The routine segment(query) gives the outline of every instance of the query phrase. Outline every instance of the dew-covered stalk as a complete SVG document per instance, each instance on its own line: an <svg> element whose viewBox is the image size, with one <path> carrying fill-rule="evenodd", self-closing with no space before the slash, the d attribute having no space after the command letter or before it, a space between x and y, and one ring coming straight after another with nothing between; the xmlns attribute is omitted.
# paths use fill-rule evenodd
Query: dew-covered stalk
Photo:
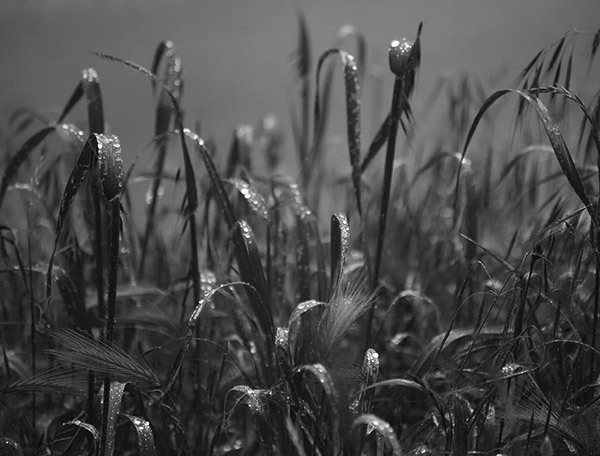
<svg viewBox="0 0 600 456"><path fill-rule="evenodd" d="M394 40L391 44L389 51L389 57L390 69L395 75L395 79L392 99L390 119L387 142L387 146L382 187L378 233L372 288L374 290L378 285L387 220L388 208L390 199L394 159L398 129L400 118L404 92L402 75L404 75L406 63L401 57L406 54L407 47L410 48L411 44L405 40L400 41ZM369 342L374 312L374 305L369 308L366 337L368 345Z"/></svg>
<svg viewBox="0 0 600 456"><path fill-rule="evenodd" d="M120 217L120 196L123 186L123 171L120 144L116 136L97 135L97 152L100 176L100 183L104 197L107 202L109 213L109 258L108 281L107 309L106 324L103 338L108 345L114 343L115 335L117 286L119 261ZM110 376L106 375L103 382L103 398L102 427L100 447L100 455L105 456L110 456L107 443L111 384Z"/></svg>
<svg viewBox="0 0 600 456"><path fill-rule="evenodd" d="M109 242L109 265L107 311L107 315L105 333L105 340L109 345L114 342L116 294L118 271L119 238L120 210L120 203L118 197L110 203L110 219ZM110 376L106 375L103 382L103 397L101 447L100 455L106 456L107 442L107 433L109 412L111 381Z"/></svg>

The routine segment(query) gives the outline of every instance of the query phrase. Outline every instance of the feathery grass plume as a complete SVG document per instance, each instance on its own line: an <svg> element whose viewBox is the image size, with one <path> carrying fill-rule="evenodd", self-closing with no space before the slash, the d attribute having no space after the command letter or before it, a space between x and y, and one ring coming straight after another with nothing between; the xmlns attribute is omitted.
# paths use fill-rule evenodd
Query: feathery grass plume
<svg viewBox="0 0 600 456"><path fill-rule="evenodd" d="M319 95L319 79L322 66L326 60L331 55L336 54L340 56L344 70L346 109L347 139L351 166L352 166L352 178L358 210L362 217L360 158L360 135L361 131L360 122L360 87L358 73L358 68L353 56L346 52L338 49L330 49L322 54L319 59L316 76L316 84L314 108L314 141L312 155L317 154L321 146L317 143L318 133L320 129L321 117Z"/></svg>
<svg viewBox="0 0 600 456"><path fill-rule="evenodd" d="M86 393L87 383L86 375L82 372L54 367L42 370L38 370L35 374L15 380L7 377L0 385L0 396L7 396L15 394L35 392L62 395L82 396Z"/></svg>
<svg viewBox="0 0 600 456"><path fill-rule="evenodd" d="M370 414L362 414L355 418L353 423L353 427L358 427L362 425L366 425L368 429L375 430L381 435L391 448L393 456L402 456L402 450L391 425L387 422L377 416ZM378 454L383 454L385 448L379 447L378 450Z"/></svg>
<svg viewBox="0 0 600 456"><path fill-rule="evenodd" d="M153 433L149 422L141 418L127 414L121 414L130 421L135 428L138 440L138 448L140 456L154 456L156 452Z"/></svg>
<svg viewBox="0 0 600 456"><path fill-rule="evenodd" d="M326 359L331 354L333 354L336 346L353 323L372 306L375 299L376 292L369 294L369 287L366 272L362 270L344 276L335 290L327 306L319 324L319 338L318 342L321 355Z"/></svg>
<svg viewBox="0 0 600 456"><path fill-rule="evenodd" d="M52 270L59 239L68 212L74 199L84 182L88 180L90 174L100 174L100 181L104 194L105 199L117 200L114 204L118 205L118 195L122 187L122 160L120 152L120 145L117 137L113 135L91 134L82 149L76 165L70 175L63 194L56 224L54 246L49 260L46 283L46 296L49 301L51 296ZM118 220L111 223L117 223L117 237L118 235ZM101 166L97 165L101 159Z"/></svg>
<svg viewBox="0 0 600 456"><path fill-rule="evenodd" d="M180 102L183 85L182 74L182 63L179 55L174 48L174 44L170 41L162 41L156 49L151 69L152 74L156 75L163 60L165 64L163 77L158 84L156 79L152 79L152 88L156 99L155 122L154 135L161 138L157 142L158 154L153 169L154 175L146 197L148 203L146 224L144 233L141 243L140 273L144 273L147 248L150 237L154 229L156 211L161 183L161 177L165 164L168 147L167 139L165 135L171 127L173 120L177 115L175 108L172 104L172 100Z"/></svg>
<svg viewBox="0 0 600 456"><path fill-rule="evenodd" d="M178 354L171 368L162 395L166 395L174 385L180 373L185 357L191 346L199 319L205 306L210 302L216 294L229 290L231 287L241 285L241 286L250 287L246 282L231 282L216 287L205 293L192 312L188 320L183 347Z"/></svg>
<svg viewBox="0 0 600 456"><path fill-rule="evenodd" d="M122 348L107 340L95 340L86 334L66 329L50 334L51 339L56 348L45 350L46 353L64 362L80 369L92 369L100 375L109 376L116 381L132 383L144 388L155 388L161 385L156 373L144 359L125 352Z"/></svg>

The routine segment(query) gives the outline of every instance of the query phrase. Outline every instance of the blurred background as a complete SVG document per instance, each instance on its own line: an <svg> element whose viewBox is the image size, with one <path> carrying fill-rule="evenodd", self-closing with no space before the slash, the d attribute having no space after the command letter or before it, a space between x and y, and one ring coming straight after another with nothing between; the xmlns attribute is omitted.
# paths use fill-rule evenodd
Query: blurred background
<svg viewBox="0 0 600 456"><path fill-rule="evenodd" d="M183 59L185 83L183 103L189 127L200 121L203 136L211 137L221 151L228 149L234 127L242 122L257 125L264 114L273 113L281 120L287 149L293 148L289 118L290 104L297 92L294 82L293 57L298 35L296 11L300 10L305 14L312 44L313 62L325 50L333 46L337 31L345 24L352 24L367 37L369 68L382 71L385 94L390 92L393 81L386 64L388 43L399 36L414 39L420 20L424 23L422 42L422 64L414 104L427 96L441 76L464 71L481 80L485 90L511 86L517 74L541 48L554 42L570 29L597 31L600 17L600 0L382 0L367 2L356 0L210 0L194 1L176 0L100 1L78 0L12 1L0 1L0 133L6 133L8 115L19 107L36 108L51 112L63 106L80 78L81 70L91 66L99 72L107 121L111 130L119 136L127 156L131 157L153 137L153 101L149 80L134 72L100 60L85 50L92 49L128 59L149 67L157 44L166 38L174 42ZM343 114L331 126L331 133L344 135ZM336 93L343 93L340 75L336 80ZM367 117L365 142L372 136ZM334 108L341 114L344 108L341 100ZM363 91L368 96L370 83L368 78ZM82 110L72 121L84 120ZM365 103L364 117L373 111Z"/></svg>

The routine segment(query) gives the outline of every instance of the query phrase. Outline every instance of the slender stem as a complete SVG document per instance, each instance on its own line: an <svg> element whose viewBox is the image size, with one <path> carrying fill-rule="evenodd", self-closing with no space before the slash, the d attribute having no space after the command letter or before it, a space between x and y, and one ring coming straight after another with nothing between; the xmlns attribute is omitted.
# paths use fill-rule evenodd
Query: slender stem
<svg viewBox="0 0 600 456"><path fill-rule="evenodd" d="M119 198L115 198L110 204L109 254L108 294L107 305L107 317L104 337L107 344L111 344L114 342L116 297L118 273L119 240L120 228L120 203ZM100 456L106 456L107 446L107 433L108 423L111 379L109 375L106 375L103 384L103 402L102 421L100 451Z"/></svg>
<svg viewBox="0 0 600 456"><path fill-rule="evenodd" d="M382 254L385 235L393 171L393 166L398 128L401 112L401 102L403 94L403 85L401 77L396 77L395 80L393 93L387 144L386 156L384 168L384 175L382 187L378 235L372 286L373 291L378 285L381 266ZM369 347L374 314L374 303L369 309L368 315L366 337L366 347Z"/></svg>
<svg viewBox="0 0 600 456"><path fill-rule="evenodd" d="M29 304L30 310L30 320L31 342L32 373L35 377L36 371L36 359L35 314L35 304L33 286L33 277L32 272L33 268L31 252L32 247L31 244L31 230L28 230L27 243L28 241L28 266L29 296L30 300ZM36 419L36 393L32 391L32 426L35 431ZM28 215L28 219L30 219L31 207L29 207ZM28 203L31 204L31 198ZM30 224L30 220L28 220L28 224Z"/></svg>

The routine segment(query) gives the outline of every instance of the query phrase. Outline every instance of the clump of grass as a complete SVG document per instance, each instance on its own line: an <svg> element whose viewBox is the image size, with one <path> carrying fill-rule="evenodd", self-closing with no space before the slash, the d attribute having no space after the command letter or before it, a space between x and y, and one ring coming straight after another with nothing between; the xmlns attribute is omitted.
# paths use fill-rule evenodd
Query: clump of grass
<svg viewBox="0 0 600 456"><path fill-rule="evenodd" d="M122 207L134 208L128 185L137 175L138 158L125 172L118 137L105 132L103 104L97 72L87 68L55 122L26 109L16 112L9 129L21 145L7 156L0 186L0 230L1 344L0 385L0 453L110 454L296 454L300 455L503 454L597 454L595 399L600 291L598 220L599 97L585 102L573 88L586 81L580 61L593 73L600 33L570 32L534 57L512 87L486 95L480 85L463 75L440 82L428 105L447 93L448 127L435 130L434 150L427 149L416 127L428 113L412 109L410 101L419 67L421 24L414 40L394 40L388 54L394 85L388 115L366 150L362 150L361 103L372 77L366 66L367 41L353 26L343 27L334 47L319 56L313 88L309 28L300 12L297 74L300 82L299 113L293 121L300 180L274 174L284 146L274 118L265 118L261 127L237 126L227 164L220 170L213 145L186 126L182 113L182 58L168 40L158 45L150 71L133 62L95 52L98 57L149 77L156 104L154 136L147 147L157 147L144 223L126 216ZM337 212L323 219L317 199L331 183L322 182L334 69L330 57L339 56L344 73L349 171L342 184L348 192L331 202ZM499 100L516 94L515 128L508 136L516 155L480 133ZM161 232L158 221L160 184L170 177L180 201L168 210L180 219L181 232ZM83 130L65 122L76 104L85 99L89 117ZM181 171L171 177L163 168L170 147L181 149ZM268 172L254 170L255 152L264 154ZM357 58L341 47L350 36L356 37ZM396 159L397 146L416 151ZM590 53L579 51L587 39ZM385 158L377 154L387 144Z"/></svg>

